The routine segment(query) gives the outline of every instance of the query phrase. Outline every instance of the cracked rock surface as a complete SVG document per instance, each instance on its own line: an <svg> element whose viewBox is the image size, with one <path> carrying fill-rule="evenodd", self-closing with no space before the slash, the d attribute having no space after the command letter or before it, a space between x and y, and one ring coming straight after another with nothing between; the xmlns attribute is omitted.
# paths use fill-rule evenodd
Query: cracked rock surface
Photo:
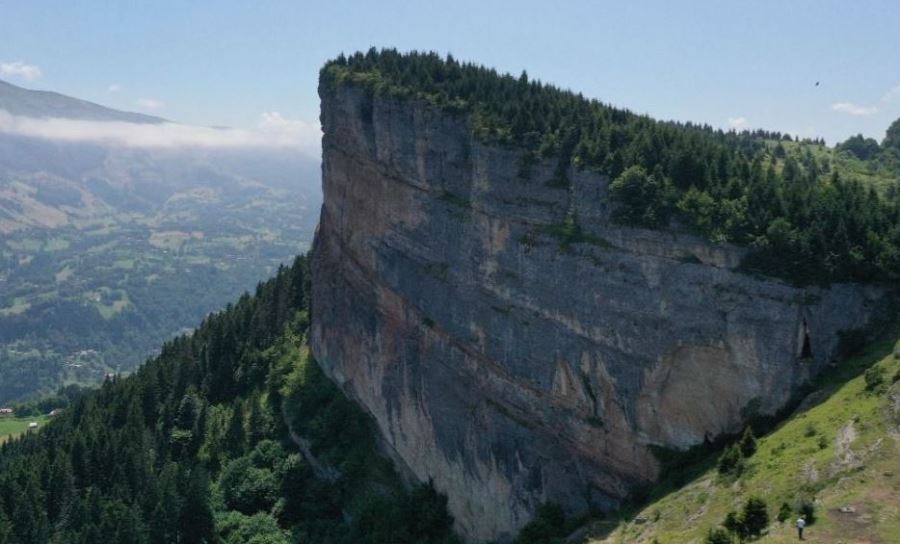
<svg viewBox="0 0 900 544"><path fill-rule="evenodd" d="M320 91L322 101L324 205L313 251L312 348L322 369L372 415L388 452L407 474L444 492L460 533L471 541L509 540L543 502L554 501L572 512L613 508L637 487L654 482L661 469L651 447L683 449L722 433L738 432L749 413L771 414L783 407L809 379L834 360L840 332L865 326L883 310L883 294L878 288L852 285L799 289L775 280L750 276L736 270L745 250L678 233L625 228L609 222L608 178L595 173L570 170L568 187L551 183L558 161L546 159L523 172L519 151L485 145L472 138L468 118L421 103L374 95L359 87L343 85ZM569 242L553 235L570 218L576 218L583 234Z"/></svg>

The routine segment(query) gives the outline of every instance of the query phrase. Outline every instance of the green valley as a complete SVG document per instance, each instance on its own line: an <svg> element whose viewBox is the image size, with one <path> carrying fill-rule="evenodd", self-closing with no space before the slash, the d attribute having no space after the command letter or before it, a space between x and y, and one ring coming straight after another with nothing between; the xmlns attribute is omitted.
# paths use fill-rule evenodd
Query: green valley
<svg viewBox="0 0 900 544"><path fill-rule="evenodd" d="M313 162L278 151L256 150L227 152L139 150L100 145L58 144L0 134L0 404L48 393L67 383L98 384L106 374L127 372L153 354L164 341L195 326L202 317L226 304L310 246L319 199ZM45 96L3 84L0 93L19 93L40 106ZM105 110L106 114L128 117L126 113Z"/></svg>
<svg viewBox="0 0 900 544"><path fill-rule="evenodd" d="M51 391L66 383L98 383L106 373L127 371L153 353L163 341L251 287L310 243L312 211L285 202L303 197L295 192L248 186L240 192L219 192L215 200L193 204L183 201L176 210L166 207L155 213L133 213L126 217L96 218L90 222L46 230L26 228L7 234L0 249L0 380L0 402Z"/></svg>

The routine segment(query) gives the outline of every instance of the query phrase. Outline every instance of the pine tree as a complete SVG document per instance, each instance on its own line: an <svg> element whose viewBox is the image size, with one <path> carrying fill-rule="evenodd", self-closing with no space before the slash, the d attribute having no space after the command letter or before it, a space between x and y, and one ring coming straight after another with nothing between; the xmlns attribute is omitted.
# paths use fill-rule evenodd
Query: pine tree
<svg viewBox="0 0 900 544"><path fill-rule="evenodd" d="M744 458L752 457L757 450L757 441L751 427L748 426L743 434L739 443L740 450Z"/></svg>
<svg viewBox="0 0 900 544"><path fill-rule="evenodd" d="M881 148L894 154L895 157L900 158L900 119L896 119L889 127L886 132L886 135L881 144Z"/></svg>
<svg viewBox="0 0 900 544"><path fill-rule="evenodd" d="M710 529L707 535L705 540L706 544L732 544L732 539L726 530L719 528Z"/></svg>
<svg viewBox="0 0 900 544"><path fill-rule="evenodd" d="M736 511L730 511L726 516L723 525L728 532L742 540L747 536L747 529L741 516Z"/></svg>
<svg viewBox="0 0 900 544"><path fill-rule="evenodd" d="M758 497L750 497L747 501L744 507L742 515L742 521L748 535L752 537L757 537L768 527L769 519L766 502L762 499Z"/></svg>
<svg viewBox="0 0 900 544"><path fill-rule="evenodd" d="M25 479L18 491L13 497L13 511L9 519L15 521L12 541L23 544L45 544L49 539L50 527L42 499L42 495L36 474L31 470L22 475Z"/></svg>
<svg viewBox="0 0 900 544"><path fill-rule="evenodd" d="M209 485L207 473L200 467L196 467L191 471L178 522L179 532L179 541L201 544L212 544L218 542L215 532L215 525L211 509L209 505Z"/></svg>
<svg viewBox="0 0 900 544"><path fill-rule="evenodd" d="M785 502L783 502L780 508L777 516L777 520L782 523L789 520L793 517L793 512L789 504Z"/></svg>
<svg viewBox="0 0 900 544"><path fill-rule="evenodd" d="M7 544L10 540L12 532L12 528L10 523L5 513L1 507L0 510L0 544Z"/></svg>
<svg viewBox="0 0 900 544"><path fill-rule="evenodd" d="M732 445L725 449L718 461L717 469L720 474L738 474L742 473L744 460L740 448L736 445Z"/></svg>
<svg viewBox="0 0 900 544"><path fill-rule="evenodd" d="M244 405L242 401L238 400L234 404L234 406L223 441L223 449L232 457L238 457L244 452L246 440L244 426Z"/></svg>
<svg viewBox="0 0 900 544"><path fill-rule="evenodd" d="M175 542L178 534L179 520L182 507L182 499L178 492L178 484L180 473L178 466L174 463L167 463L159 475L158 492L150 524L150 534L153 542Z"/></svg>
<svg viewBox="0 0 900 544"><path fill-rule="evenodd" d="M250 408L248 418L248 430L247 434L250 448L270 434L272 430L272 426L266 412L261 405L261 400L258 395L248 400Z"/></svg>
<svg viewBox="0 0 900 544"><path fill-rule="evenodd" d="M64 520L75 494L75 484L72 470L67 458L59 458L51 465L50 470L49 477L46 484L47 490L47 513L49 520L54 522Z"/></svg>

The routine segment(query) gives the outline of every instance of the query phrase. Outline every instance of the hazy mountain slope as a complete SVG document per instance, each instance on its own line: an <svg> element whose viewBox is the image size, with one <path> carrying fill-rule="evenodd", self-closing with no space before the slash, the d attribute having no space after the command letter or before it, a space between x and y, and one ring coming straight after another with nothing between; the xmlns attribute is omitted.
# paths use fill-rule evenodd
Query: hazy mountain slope
<svg viewBox="0 0 900 544"><path fill-rule="evenodd" d="M138 113L125 112L112 109L90 102L70 97L54 92L25 89L0 80L0 110L4 110L10 114L27 117L46 118L50 117L59 118L98 121L118 121L134 123L161 123L166 121L162 118Z"/></svg>
<svg viewBox="0 0 900 544"><path fill-rule="evenodd" d="M806 529L809 541L825 543L900 543L900 374L900 343L894 344L900 334L895 326L894 333L836 369L819 392L812 394L798 411L774 431L758 441L758 451L746 460L746 470L738 477L720 475L715 466L681 487L671 488L679 479L667 481L670 493L652 502L610 531L609 526L599 524L592 529L598 532L611 531L607 536L588 540L593 543L675 543L702 542L710 528L720 527L729 511L740 511L748 497L757 496L766 501L771 522L763 542L795 542L797 537L792 523L799 515L797 508L803 501L814 504L816 521ZM787 522L781 524L776 518L783 502L793 509ZM880 380L869 377L870 389L864 371L873 367L868 376L881 376Z"/></svg>
<svg viewBox="0 0 900 544"><path fill-rule="evenodd" d="M128 370L156 351L162 342L238 296L309 245L315 225L320 198L318 163L291 149L272 148L198 149L154 149L32 138L0 133L0 404L72 382L96 382L107 372ZM1 108L9 107L20 114L148 123L162 120L118 111L52 93L32 91L4 84L0 86Z"/></svg>

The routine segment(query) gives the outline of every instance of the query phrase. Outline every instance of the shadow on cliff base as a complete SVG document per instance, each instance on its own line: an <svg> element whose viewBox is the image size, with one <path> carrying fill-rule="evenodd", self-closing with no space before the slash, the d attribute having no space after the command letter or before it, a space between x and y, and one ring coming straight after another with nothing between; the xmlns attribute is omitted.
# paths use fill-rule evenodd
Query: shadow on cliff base
<svg viewBox="0 0 900 544"><path fill-rule="evenodd" d="M551 544L557 542L579 544L590 538L604 539L622 525L633 522L641 523L647 521L635 517L646 507L716 469L719 457L725 448L741 438L738 434L721 436L684 451L657 447L652 450L662 464L662 477L658 483L636 491L632 499L615 512L610 514L594 513L586 519L570 520L557 526L566 531L551 538L529 539L528 525L517 540L517 544ZM777 413L769 416L748 413L748 424L759 437L770 434L787 422L825 402L843 385L862 374L873 365L891 353L900 339L900 323L896 323L897 311L892 311L893 319L882 323L872 331L847 331L842 339L841 362L832 365L798 393L794 400ZM546 524L540 515L534 523ZM572 530L574 524L578 529Z"/></svg>

